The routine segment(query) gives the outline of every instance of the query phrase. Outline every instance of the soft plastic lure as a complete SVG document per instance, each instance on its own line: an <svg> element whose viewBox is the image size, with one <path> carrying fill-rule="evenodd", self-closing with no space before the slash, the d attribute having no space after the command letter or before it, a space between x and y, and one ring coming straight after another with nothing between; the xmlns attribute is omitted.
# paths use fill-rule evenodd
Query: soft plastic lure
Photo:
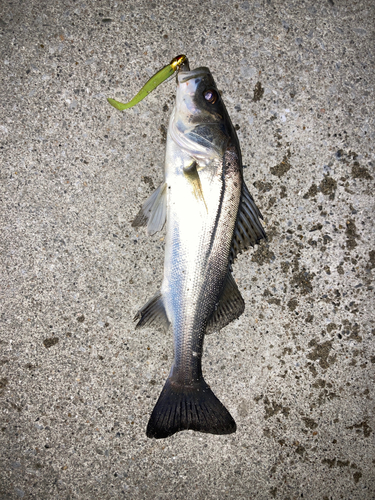
<svg viewBox="0 0 375 500"><path fill-rule="evenodd" d="M148 81L141 89L132 100L127 103L122 103L113 99L109 98L107 99L110 104L119 110L124 110L132 107L137 104L147 96L151 92L158 86L172 75L177 70L181 67L184 63L187 64L187 57L184 55L179 55L172 60L170 64L164 67L148 80Z"/></svg>

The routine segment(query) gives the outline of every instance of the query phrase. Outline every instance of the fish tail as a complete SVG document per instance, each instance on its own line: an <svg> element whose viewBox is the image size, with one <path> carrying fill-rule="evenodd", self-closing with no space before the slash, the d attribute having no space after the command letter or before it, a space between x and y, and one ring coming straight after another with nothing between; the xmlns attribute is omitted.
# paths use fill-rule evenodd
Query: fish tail
<svg viewBox="0 0 375 500"><path fill-rule="evenodd" d="M150 438L166 438L179 431L190 429L199 432L215 434L229 434L236 431L236 423L228 411L215 395L202 377L192 385L187 386L179 384L168 378L151 415L147 428L146 434Z"/></svg>

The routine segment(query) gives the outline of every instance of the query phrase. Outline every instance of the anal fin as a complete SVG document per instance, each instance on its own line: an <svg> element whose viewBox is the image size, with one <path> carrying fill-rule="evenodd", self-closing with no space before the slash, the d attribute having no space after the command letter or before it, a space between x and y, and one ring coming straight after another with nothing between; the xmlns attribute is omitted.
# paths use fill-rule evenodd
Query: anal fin
<svg viewBox="0 0 375 500"><path fill-rule="evenodd" d="M161 294L159 291L155 296L150 299L137 313L134 318L134 321L139 320L135 328L140 328L144 326L150 326L154 325L166 331L168 330L170 324L168 319L166 313Z"/></svg>

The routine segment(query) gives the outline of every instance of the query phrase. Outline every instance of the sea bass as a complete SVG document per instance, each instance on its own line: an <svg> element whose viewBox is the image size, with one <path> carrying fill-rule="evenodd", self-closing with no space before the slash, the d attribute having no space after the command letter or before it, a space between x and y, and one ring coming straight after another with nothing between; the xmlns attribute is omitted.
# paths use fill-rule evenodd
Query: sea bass
<svg viewBox="0 0 375 500"><path fill-rule="evenodd" d="M148 233L153 234L166 225L164 275L160 291L136 314L137 327L157 325L167 330L171 325L174 342L174 360L167 380L151 415L147 428L147 436L151 438L165 438L179 431L186 429L215 434L228 434L236 431L235 421L204 380L201 372L204 335L219 330L244 313L244 302L232 274L232 263L238 253L267 237L259 220L262 216L244 182L240 149L237 135L209 69L202 67L190 71L186 63L182 65L177 74L177 89L175 105L170 119L167 138L164 181L145 203L133 222L133 226L147 225Z"/></svg>

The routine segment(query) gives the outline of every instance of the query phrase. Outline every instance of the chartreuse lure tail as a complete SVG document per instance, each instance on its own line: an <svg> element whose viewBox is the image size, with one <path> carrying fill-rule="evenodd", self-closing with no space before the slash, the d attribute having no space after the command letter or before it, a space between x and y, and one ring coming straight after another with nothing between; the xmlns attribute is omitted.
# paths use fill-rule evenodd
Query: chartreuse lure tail
<svg viewBox="0 0 375 500"><path fill-rule="evenodd" d="M152 91L158 86L172 75L181 65L187 61L187 57L184 55L179 55L172 60L169 65L164 67L153 76L148 81L141 89L138 93L132 100L127 103L122 103L113 99L109 98L107 99L110 104L119 110L124 110L132 107L137 104L143 99Z"/></svg>

